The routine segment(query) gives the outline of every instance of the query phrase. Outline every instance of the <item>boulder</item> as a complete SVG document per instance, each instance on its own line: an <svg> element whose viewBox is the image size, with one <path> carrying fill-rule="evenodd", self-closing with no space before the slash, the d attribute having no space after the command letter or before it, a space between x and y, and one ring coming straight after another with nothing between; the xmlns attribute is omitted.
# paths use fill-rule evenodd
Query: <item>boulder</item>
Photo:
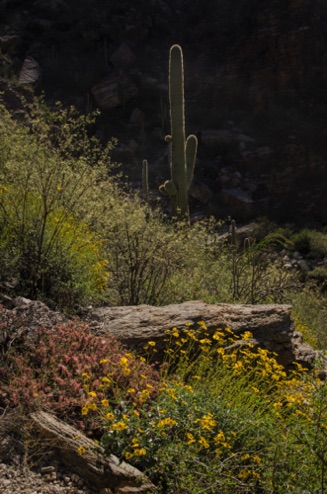
<svg viewBox="0 0 327 494"><path fill-rule="evenodd" d="M303 346L302 335L295 330L291 314L291 306L274 304L260 305L230 304L208 304L201 301L190 301L179 304L174 304L158 307L146 305L119 307L103 307L94 309L89 315L92 324L100 334L111 333L126 345L140 352L149 340L156 341L157 357L159 361L163 356L167 335L164 331L175 327L179 329L185 329L186 323L190 323L192 328L196 328L199 321L204 321L210 334L214 333L217 328L231 328L238 336L246 331L251 331L256 344L277 353L279 362L286 367L291 367L294 361L301 363L309 367L313 365L318 353L308 345Z"/></svg>
<svg viewBox="0 0 327 494"><path fill-rule="evenodd" d="M225 188L220 190L218 194L219 199L223 203L225 207L230 213L232 217L234 216L241 219L248 218L252 217L255 211L255 202L252 197L248 190L246 191L239 187L233 188Z"/></svg>
<svg viewBox="0 0 327 494"><path fill-rule="evenodd" d="M26 57L23 63L19 76L19 83L24 84L32 84L36 82L40 79L41 75L41 71L39 63L33 58L33 57L30 56Z"/></svg>
<svg viewBox="0 0 327 494"><path fill-rule="evenodd" d="M83 311L82 318L88 322L92 330L97 334L105 336L111 334L132 350L142 353L148 341L155 341L157 350L156 357L158 361L163 360L167 336L165 330L175 327L181 331L188 322L192 328L198 328L198 321L204 321L210 335L217 329L231 328L236 335L240 335L246 331L250 331L253 335L253 342L277 354L277 360L288 369L296 361L311 369L318 360L319 368L327 370L327 361L321 352L315 350L303 341L302 334L296 330L289 305L275 304L252 305L248 304L210 304L200 301L189 301L183 303L157 307L148 305L88 308ZM28 333L31 338L35 333L36 328L43 326L55 330L56 325L68 321L60 313L50 309L43 303L39 301L33 301L22 297L18 297L12 300L13 312L19 316L23 316L24 328L28 328Z"/></svg>
<svg viewBox="0 0 327 494"><path fill-rule="evenodd" d="M128 45L128 44L124 42L119 47L111 56L110 59L111 63L116 67L126 68L131 66L135 63L136 59L135 55Z"/></svg>
<svg viewBox="0 0 327 494"><path fill-rule="evenodd" d="M113 71L112 73L98 84L93 87L91 91L99 107L106 110L122 106L130 100L138 95L138 89L128 75L120 71Z"/></svg>

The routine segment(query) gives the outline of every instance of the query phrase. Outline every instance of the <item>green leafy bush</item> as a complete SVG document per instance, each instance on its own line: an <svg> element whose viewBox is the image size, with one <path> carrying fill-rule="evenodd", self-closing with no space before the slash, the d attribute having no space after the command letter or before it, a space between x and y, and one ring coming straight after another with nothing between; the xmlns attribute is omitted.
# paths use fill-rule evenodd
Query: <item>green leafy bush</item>
<svg viewBox="0 0 327 494"><path fill-rule="evenodd" d="M25 124L15 121L2 105L0 109L0 180L0 265L2 281L13 280L19 293L31 297L45 296L65 305L69 305L100 293L108 280L107 261L100 235L96 228L94 218L99 212L101 196L105 189L109 192L112 185L107 177L109 162L106 156L108 150L101 150L87 138L85 124L81 117L71 116L69 110L47 115L40 106L27 107ZM46 122L51 119L51 125Z"/></svg>

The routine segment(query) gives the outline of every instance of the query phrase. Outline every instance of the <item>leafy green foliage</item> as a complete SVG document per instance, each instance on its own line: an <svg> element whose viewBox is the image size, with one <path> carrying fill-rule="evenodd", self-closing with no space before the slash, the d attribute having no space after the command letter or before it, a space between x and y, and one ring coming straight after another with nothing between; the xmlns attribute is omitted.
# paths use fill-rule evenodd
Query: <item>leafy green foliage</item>
<svg viewBox="0 0 327 494"><path fill-rule="evenodd" d="M15 280L19 292L30 297L45 296L67 305L94 295L103 289L107 278L107 262L99 233L94 226L94 215L100 211L94 205L96 198L100 207L100 180L103 188L111 189L107 176L109 163L107 156L108 149L102 150L88 139L84 120L65 109L55 115L35 104L28 107L24 116L25 124L15 121L1 105L0 140L0 254L1 280Z"/></svg>

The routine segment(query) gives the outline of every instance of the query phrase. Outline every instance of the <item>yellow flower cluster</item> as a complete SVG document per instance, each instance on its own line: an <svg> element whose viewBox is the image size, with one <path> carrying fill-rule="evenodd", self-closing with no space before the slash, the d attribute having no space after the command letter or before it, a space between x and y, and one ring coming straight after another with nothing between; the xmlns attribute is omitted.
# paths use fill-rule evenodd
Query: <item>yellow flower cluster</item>
<svg viewBox="0 0 327 494"><path fill-rule="evenodd" d="M122 369L123 375L127 376L131 373L131 369L129 367L129 362L128 357L130 356L126 354L125 356L120 359L120 365Z"/></svg>
<svg viewBox="0 0 327 494"><path fill-rule="evenodd" d="M213 429L216 426L217 422L218 421L214 420L212 412L207 414L204 414L201 419L197 419L193 422L196 424L199 423L201 428L209 431Z"/></svg>
<svg viewBox="0 0 327 494"><path fill-rule="evenodd" d="M90 409L92 411L96 411L97 409L97 404L93 402L87 402L82 409L82 415L85 416L89 413Z"/></svg>
<svg viewBox="0 0 327 494"><path fill-rule="evenodd" d="M168 417L161 420L157 423L157 428L161 429L162 428L169 428L175 426L177 423L177 421Z"/></svg>
<svg viewBox="0 0 327 494"><path fill-rule="evenodd" d="M140 442L138 438L133 438L130 445L132 449L132 451L126 451L125 454L125 458L128 460L132 459L134 457L145 456L146 454L146 450L144 447L140 447Z"/></svg>

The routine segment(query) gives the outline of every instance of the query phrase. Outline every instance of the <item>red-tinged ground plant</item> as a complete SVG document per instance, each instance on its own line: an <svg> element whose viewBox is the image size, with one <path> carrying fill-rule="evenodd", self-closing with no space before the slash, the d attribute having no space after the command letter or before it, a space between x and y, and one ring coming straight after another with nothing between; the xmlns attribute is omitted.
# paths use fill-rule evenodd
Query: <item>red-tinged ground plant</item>
<svg viewBox="0 0 327 494"><path fill-rule="evenodd" d="M77 426L93 436L97 436L99 425L95 411L101 406L110 404L117 409L122 408L122 404L143 403L145 398L155 398L158 388L159 376L152 366L128 352L116 339L109 335L105 336L94 335L86 324L77 319L50 329L40 327L32 335L26 336L17 349L14 345L7 351L6 356L0 364L2 387L0 391L0 403L2 407L19 408L25 414L40 408L50 410L59 417ZM2 308L0 314L1 332L13 322L8 319L8 312Z"/></svg>

